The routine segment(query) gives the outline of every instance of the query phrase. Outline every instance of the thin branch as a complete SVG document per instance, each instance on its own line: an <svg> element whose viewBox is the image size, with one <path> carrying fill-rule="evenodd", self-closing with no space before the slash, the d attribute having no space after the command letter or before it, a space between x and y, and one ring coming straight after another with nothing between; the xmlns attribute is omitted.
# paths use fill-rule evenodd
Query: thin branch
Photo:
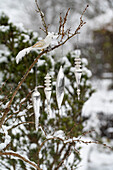
<svg viewBox="0 0 113 170"><path fill-rule="evenodd" d="M56 170L60 169L58 168L61 167L65 160L70 156L71 152L70 151L72 144L70 143L68 148L65 154L64 155L63 159L62 160L55 169Z"/></svg>
<svg viewBox="0 0 113 170"><path fill-rule="evenodd" d="M69 13L70 9L71 8L69 8L66 13L63 19L60 12L60 16L59 25L59 30L58 35L60 36L61 34L61 38L60 42L61 42L66 34L70 32L70 28L65 31L64 27L65 29L65 25L67 21L67 17Z"/></svg>
<svg viewBox="0 0 113 170"><path fill-rule="evenodd" d="M65 35L65 33L64 28L67 21L67 18L70 8L69 8L66 13L65 18L64 16L64 21L62 27L62 40Z"/></svg>
<svg viewBox="0 0 113 170"><path fill-rule="evenodd" d="M59 30L58 35L61 35L61 33L62 21L61 13L60 12L60 17L59 26Z"/></svg>
<svg viewBox="0 0 113 170"><path fill-rule="evenodd" d="M89 6L88 3L87 5L83 12L82 11L81 19Z"/></svg>
<svg viewBox="0 0 113 170"><path fill-rule="evenodd" d="M38 4L37 0L35 0L36 5L38 10L37 11L39 14L40 12L40 18L41 16L43 27L44 25L45 30L41 28L46 34L47 36L48 34L48 27L45 21L45 16L43 12L41 10Z"/></svg>
<svg viewBox="0 0 113 170"><path fill-rule="evenodd" d="M30 161L24 157L17 153L13 152L0 152L0 156L7 155L9 155L20 158L21 159L34 167L38 169L36 170L43 170L41 169L34 163Z"/></svg>
<svg viewBox="0 0 113 170"><path fill-rule="evenodd" d="M18 124L13 126L9 129L8 130L8 131L12 129L17 127L18 126L22 124L34 124L34 122L20 122L22 123L18 123Z"/></svg>

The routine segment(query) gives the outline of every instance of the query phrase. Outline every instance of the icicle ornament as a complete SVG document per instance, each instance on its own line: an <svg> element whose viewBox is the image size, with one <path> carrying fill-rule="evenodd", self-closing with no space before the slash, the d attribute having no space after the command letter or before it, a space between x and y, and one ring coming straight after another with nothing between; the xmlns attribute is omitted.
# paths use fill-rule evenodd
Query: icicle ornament
<svg viewBox="0 0 113 170"><path fill-rule="evenodd" d="M48 112L49 112L49 108L51 95L51 77L48 72L47 75L45 77L45 89L44 90L47 101L48 108Z"/></svg>
<svg viewBox="0 0 113 170"><path fill-rule="evenodd" d="M33 105L35 116L35 127L37 131L38 129L39 122L40 112L40 94L37 89L37 87L35 87L35 89L33 93L32 94L32 99Z"/></svg>
<svg viewBox="0 0 113 170"><path fill-rule="evenodd" d="M64 90L65 82L63 70L61 65L59 72L58 73L56 85L56 97L59 110L61 107L62 102L63 100L64 94Z"/></svg>
<svg viewBox="0 0 113 170"><path fill-rule="evenodd" d="M81 51L80 50L76 50L75 53L75 74L77 85L77 89L78 101L80 98L80 84L82 72L81 65L81 57L80 59Z"/></svg>

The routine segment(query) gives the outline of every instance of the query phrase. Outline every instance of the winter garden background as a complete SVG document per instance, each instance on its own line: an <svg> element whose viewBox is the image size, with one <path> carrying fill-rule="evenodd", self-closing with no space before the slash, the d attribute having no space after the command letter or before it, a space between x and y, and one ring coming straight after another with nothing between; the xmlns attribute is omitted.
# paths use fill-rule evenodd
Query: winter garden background
<svg viewBox="0 0 113 170"><path fill-rule="evenodd" d="M39 127L38 131L35 130L34 119L34 114L31 96L36 84L36 69L34 66L33 68L19 90L12 104L4 125L0 130L0 152L13 152L22 156L26 159L24 160L19 157L8 155L0 155L0 170L15 169L17 170L22 169L37 169L33 166L38 163L43 170L50 169L60 169L97 170L113 170L113 154L112 150L99 144L92 143L87 145L82 142L70 143L69 139L73 138L80 139L85 142L89 141L98 141L107 145L113 147L113 4L112 0L102 0L98 1L84 0L67 0L47 1L41 0L38 1L41 8L46 17L46 21L50 24L49 29L50 32L57 32L57 26L59 22L59 17L60 13L64 15L68 8L70 8L70 13L68 17L68 25L73 29L78 25L81 14L88 3L89 7L83 17L86 22L87 22L81 30L77 41L77 35L66 43L66 44L50 53L45 54L38 60L37 75L37 81L38 85L44 85L44 78L48 71L52 78L52 88L51 107L52 117L49 117L47 110L47 103L43 89L39 89L41 96L41 101ZM44 32L40 30L41 22L40 16L35 12L36 5L34 0L17 0L13 1L9 0L0 1L0 119L2 116L2 111L6 108L7 104L11 97L14 90L31 64L38 55L39 51L33 51L23 58L21 62L17 65L15 61L15 57L19 51L34 44L45 36ZM62 114L59 114L56 99L56 91L55 93L57 75L61 65L63 66L65 77L65 93L62 105ZM77 48L81 49L82 66L83 72L81 82L81 90L80 101L77 100L76 87L76 82L74 72L74 65L75 51ZM63 139L65 142L57 139L59 138ZM56 139L48 140L53 137ZM41 143L44 145L40 148ZM28 159L30 163L26 161Z"/></svg>

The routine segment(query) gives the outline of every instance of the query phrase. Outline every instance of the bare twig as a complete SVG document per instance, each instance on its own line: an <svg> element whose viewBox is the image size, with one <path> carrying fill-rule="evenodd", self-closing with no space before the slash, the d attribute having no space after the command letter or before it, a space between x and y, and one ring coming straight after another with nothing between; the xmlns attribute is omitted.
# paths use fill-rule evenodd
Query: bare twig
<svg viewBox="0 0 113 170"><path fill-rule="evenodd" d="M67 33L68 32L69 34L70 30L69 32L70 28L65 31L64 27L65 29L65 25L67 21L67 17L69 13L70 9L71 8L69 8L66 13L63 19L60 13L59 29L58 35L60 36L61 34L61 40L59 41L62 41L64 37Z"/></svg>
<svg viewBox="0 0 113 170"><path fill-rule="evenodd" d="M46 34L47 36L48 34L48 27L45 21L45 16L43 12L41 10L38 4L37 0L35 0L36 5L38 10L36 11L41 14L40 15L40 16L42 20L42 24L45 29L45 30L41 28Z"/></svg>
<svg viewBox="0 0 113 170"><path fill-rule="evenodd" d="M60 17L59 26L59 30L58 34L61 35L61 33L62 21L61 13L60 12Z"/></svg>
<svg viewBox="0 0 113 170"><path fill-rule="evenodd" d="M67 18L70 8L69 8L66 13L65 18L64 16L64 21L62 27L62 40L65 35L65 33L64 29L67 19Z"/></svg>

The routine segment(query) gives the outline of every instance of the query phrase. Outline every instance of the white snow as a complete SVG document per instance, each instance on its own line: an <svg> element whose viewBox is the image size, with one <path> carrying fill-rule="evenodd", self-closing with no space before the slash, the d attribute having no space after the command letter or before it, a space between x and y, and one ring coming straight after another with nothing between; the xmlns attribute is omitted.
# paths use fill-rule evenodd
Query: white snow
<svg viewBox="0 0 113 170"><path fill-rule="evenodd" d="M109 90L111 91L107 91L106 89L106 92L103 88L99 90L93 94L89 100L85 103L82 111L82 115L85 116L89 116L94 113L100 113L102 112L106 114L113 114L113 91Z"/></svg>
<svg viewBox="0 0 113 170"><path fill-rule="evenodd" d="M9 26L5 26L4 25L0 26L0 31L5 32L8 30L9 30Z"/></svg>
<svg viewBox="0 0 113 170"><path fill-rule="evenodd" d="M36 143L32 143L30 146L30 149L36 149L37 148L37 144Z"/></svg>

